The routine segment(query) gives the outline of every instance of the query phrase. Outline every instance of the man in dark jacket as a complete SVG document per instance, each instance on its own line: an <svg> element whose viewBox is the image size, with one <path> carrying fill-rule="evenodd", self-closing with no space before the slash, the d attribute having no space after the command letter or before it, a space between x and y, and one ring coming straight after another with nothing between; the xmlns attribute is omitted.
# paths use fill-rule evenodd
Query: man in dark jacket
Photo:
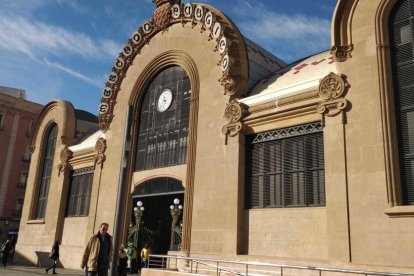
<svg viewBox="0 0 414 276"><path fill-rule="evenodd" d="M82 269L87 268L87 270L91 276L108 276L109 263L111 262L113 252L112 237L107 233L109 225L106 223L102 223L99 228L99 232L91 237L84 251L81 266Z"/></svg>
<svg viewBox="0 0 414 276"><path fill-rule="evenodd" d="M2 263L3 267L6 267L7 263L8 257L10 253L13 249L13 247L11 242L9 239L0 247L0 251L2 252Z"/></svg>

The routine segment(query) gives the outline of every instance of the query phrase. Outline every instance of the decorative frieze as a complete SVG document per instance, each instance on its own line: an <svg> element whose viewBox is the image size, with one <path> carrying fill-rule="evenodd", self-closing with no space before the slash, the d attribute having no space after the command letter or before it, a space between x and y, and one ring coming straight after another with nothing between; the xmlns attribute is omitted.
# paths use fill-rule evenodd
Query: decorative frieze
<svg viewBox="0 0 414 276"><path fill-rule="evenodd" d="M236 100L234 100L227 104L224 114L224 116L228 122L227 124L223 126L222 131L222 132L225 136L225 144L227 144L227 140L228 136L233 137L237 135L242 131L243 127L242 119L246 116L247 112L247 106L241 103Z"/></svg>
<svg viewBox="0 0 414 276"><path fill-rule="evenodd" d="M103 164L106 159L106 157L105 153L107 146L106 141L107 140L103 138L99 138L96 143L95 146L95 152L94 163L94 168L98 164L102 165L101 166L102 169L103 165Z"/></svg>
<svg viewBox="0 0 414 276"><path fill-rule="evenodd" d="M317 112L326 116L331 117L335 116L341 113L344 114L343 111L345 111L349 103L344 97L346 93L349 86L344 75L338 75L333 73L329 73L328 75L321 80L319 85L318 92L319 95L322 100L317 107ZM342 118L345 120L345 117Z"/></svg>
<svg viewBox="0 0 414 276"><path fill-rule="evenodd" d="M351 44L349 45L334 45L331 49L330 51L336 62L343 62L352 57L353 45Z"/></svg>
<svg viewBox="0 0 414 276"><path fill-rule="evenodd" d="M215 41L215 47L211 50L218 53L218 65L222 70L222 77L218 80L223 86L226 94L237 97L242 93L241 85L236 85L240 82L247 81L241 76L240 63L240 58L244 50L244 46L239 46L243 43L238 42L239 36L238 31L234 29L232 23L214 10L207 6L196 4L180 4L180 0L153 0L156 9L151 20L145 22L132 36L119 55L109 75L102 93L101 103L98 108L99 114L99 126L101 130L106 131L112 123L114 107L121 83L128 69L136 55L140 54L141 49L144 45L148 44L152 37L170 27L171 25L179 23L183 25L190 23L192 27L199 26L201 32L206 33L207 39Z"/></svg>
<svg viewBox="0 0 414 276"><path fill-rule="evenodd" d="M58 177L62 171L62 174L68 166L69 165L69 161L72 157L73 156L73 152L66 147L60 152L60 162L58 165Z"/></svg>

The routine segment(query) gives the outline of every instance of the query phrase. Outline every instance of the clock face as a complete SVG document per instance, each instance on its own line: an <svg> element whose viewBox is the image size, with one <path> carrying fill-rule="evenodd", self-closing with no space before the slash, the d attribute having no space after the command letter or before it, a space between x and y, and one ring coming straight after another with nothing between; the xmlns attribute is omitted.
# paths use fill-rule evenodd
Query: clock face
<svg viewBox="0 0 414 276"><path fill-rule="evenodd" d="M173 98L172 91L169 89L164 89L160 95L158 99L157 105L157 109L159 112L163 112L167 110L170 106L172 102Z"/></svg>

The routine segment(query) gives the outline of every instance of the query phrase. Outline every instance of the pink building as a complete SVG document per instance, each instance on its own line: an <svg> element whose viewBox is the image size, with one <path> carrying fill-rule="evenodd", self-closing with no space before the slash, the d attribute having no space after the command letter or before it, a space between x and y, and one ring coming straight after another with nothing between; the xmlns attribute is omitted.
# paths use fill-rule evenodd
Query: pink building
<svg viewBox="0 0 414 276"><path fill-rule="evenodd" d="M42 105L32 102L26 100L25 90L4 87L0 87L0 242L4 241L9 236L14 236L18 234L18 229L24 198L26 184L30 161L30 152L29 145L33 127L41 109Z"/></svg>

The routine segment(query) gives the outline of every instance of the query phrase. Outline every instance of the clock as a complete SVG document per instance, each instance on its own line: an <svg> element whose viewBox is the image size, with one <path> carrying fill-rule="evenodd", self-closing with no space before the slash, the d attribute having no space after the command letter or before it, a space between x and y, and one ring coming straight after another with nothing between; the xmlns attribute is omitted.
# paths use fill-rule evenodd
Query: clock
<svg viewBox="0 0 414 276"><path fill-rule="evenodd" d="M157 109L159 112L163 112L167 110L171 105L173 98L172 91L169 89L164 89L161 93L158 99L157 105Z"/></svg>

